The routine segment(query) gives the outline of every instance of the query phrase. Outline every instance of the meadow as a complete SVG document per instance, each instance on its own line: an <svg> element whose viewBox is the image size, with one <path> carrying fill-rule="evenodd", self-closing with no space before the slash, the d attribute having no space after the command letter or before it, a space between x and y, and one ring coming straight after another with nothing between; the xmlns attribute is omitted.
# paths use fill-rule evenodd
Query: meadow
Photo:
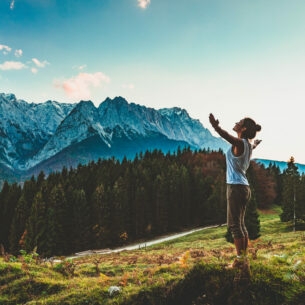
<svg viewBox="0 0 305 305"><path fill-rule="evenodd" d="M30 253L23 252L17 257L3 252L0 258L0 305L24 304L29 305L39 304L66 305L85 304L96 305L100 304L153 305L204 305L263 304L300 305L305 303L305 231L293 231L292 223L284 223L280 221L281 208L275 207L269 210L260 211L261 236L250 243L249 255L252 276L249 282L233 282L236 270L229 268L234 258L234 246L225 240L226 227L222 226L193 233L189 235L148 247L108 254L94 254L77 258L58 257L48 260L41 259L36 252Z"/></svg>

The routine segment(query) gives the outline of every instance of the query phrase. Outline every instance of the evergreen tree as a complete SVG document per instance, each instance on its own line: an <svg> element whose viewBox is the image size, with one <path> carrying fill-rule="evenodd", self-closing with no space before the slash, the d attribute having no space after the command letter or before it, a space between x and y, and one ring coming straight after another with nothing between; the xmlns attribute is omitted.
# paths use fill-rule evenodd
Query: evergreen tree
<svg viewBox="0 0 305 305"><path fill-rule="evenodd" d="M15 254L19 253L20 249L24 249L24 239L25 233L26 223L30 214L32 203L34 198L37 191L37 187L36 182L33 175L30 180L24 182L22 193L21 197L19 198L17 206L15 210L10 229L9 239L10 251L11 253Z"/></svg>
<svg viewBox="0 0 305 305"><path fill-rule="evenodd" d="M20 249L24 248L23 234L24 236L25 230L26 222L28 218L30 209L29 206L28 202L26 200L24 195L22 195L19 200L16 208L10 229L9 240L9 245L10 253L14 254L15 255L19 253Z"/></svg>
<svg viewBox="0 0 305 305"><path fill-rule="evenodd" d="M74 252L86 249L89 247L92 242L90 235L90 215L89 206L86 197L85 192L82 188L81 190L73 190L72 195L72 200L70 203L69 208L65 217L65 222L71 224L71 227L67 227L65 234L69 236L69 241L68 241L70 245L69 249Z"/></svg>
<svg viewBox="0 0 305 305"><path fill-rule="evenodd" d="M247 205L246 213L245 218L245 224L248 231L249 237L250 240L254 240L258 238L260 235L260 222L259 215L257 211L256 193L255 192L253 188L251 190L251 196L250 200Z"/></svg>
<svg viewBox="0 0 305 305"><path fill-rule="evenodd" d="M46 242L48 232L47 229L47 207L43 197L42 191L39 191L36 195L34 199L29 218L26 225L25 235L24 237L25 243L24 245L27 252L31 252L36 247L38 252L41 256L45 254L46 245L45 240Z"/></svg>
<svg viewBox="0 0 305 305"><path fill-rule="evenodd" d="M54 186L48 198L46 216L47 228L46 241L45 247L43 251L45 255L50 256L55 254L60 255L67 253L66 244L66 238L64 230L64 224L65 220L64 218L66 205L66 201L65 194L63 188L61 184Z"/></svg>
<svg viewBox="0 0 305 305"><path fill-rule="evenodd" d="M305 175L303 174L299 179L299 188L297 193L298 195L298 199L297 212L296 212L301 223L299 225L301 226L302 224L302 229L305 229Z"/></svg>
<svg viewBox="0 0 305 305"><path fill-rule="evenodd" d="M129 237L129 221L130 213L128 205L127 181L120 176L114 185L113 189L114 195L114 202L113 206L114 206L113 212L112 231L116 242L120 244L125 242Z"/></svg>
<svg viewBox="0 0 305 305"><path fill-rule="evenodd" d="M294 158L292 156L287 164L287 169L283 173L283 191L282 195L283 199L281 219L284 222L292 221L295 222L297 216L296 214L298 202L297 201L297 192L300 181L299 177L298 169L294 162Z"/></svg>
<svg viewBox="0 0 305 305"><path fill-rule="evenodd" d="M252 161L248 171L248 176L251 183L251 187L256 189L256 198L257 206L262 209L266 209L270 207L275 203L276 195L276 182L273 175L271 175L269 171L265 169L263 165L259 165Z"/></svg>
<svg viewBox="0 0 305 305"><path fill-rule="evenodd" d="M255 162L251 162L249 168L247 172L247 177L250 185L251 191L251 197L247 205L245 219L245 224L249 235L249 239L253 240L258 238L260 235L260 224L259 215L257 211L258 205L258 193L261 192L259 198L265 198L270 201L267 205L262 204L260 205L265 207L272 203L274 199L274 185L270 177L266 177L268 172L261 167L257 167ZM265 174L261 173L264 172ZM265 184L265 186L262 185Z"/></svg>
<svg viewBox="0 0 305 305"><path fill-rule="evenodd" d="M282 188L283 190L282 183L283 185L282 180L283 179L280 168L274 163L270 163L268 168L267 169L268 173L269 171L269 175L273 177L273 181L275 182L275 196L274 203L280 205L282 204Z"/></svg>
<svg viewBox="0 0 305 305"><path fill-rule="evenodd" d="M212 190L211 194L207 200L206 207L207 205L207 220L206 218L207 223L220 224L225 222L226 218L226 209L227 205L226 200L226 186L224 178L221 174L214 181L212 186Z"/></svg>
<svg viewBox="0 0 305 305"><path fill-rule="evenodd" d="M6 235L9 230L9 224L5 221L6 215L5 210L6 212L7 206L8 195L10 187L8 182L6 181L5 180L2 189L0 193L0 245L6 246L5 245L6 239Z"/></svg>
<svg viewBox="0 0 305 305"><path fill-rule="evenodd" d="M16 207L19 199L21 195L21 188L15 183L10 186L6 181L3 186L2 190L0 194L0 244L2 244L5 249L9 250L9 234Z"/></svg>
<svg viewBox="0 0 305 305"><path fill-rule="evenodd" d="M93 212L92 217L93 221L92 226L93 233L95 238L96 247L103 248L107 247L111 245L111 229L110 231L111 223L111 209L110 194L110 190L105 189L104 185L100 184L96 189L93 195L92 204L93 205L92 212Z"/></svg>
<svg viewBox="0 0 305 305"><path fill-rule="evenodd" d="M168 208L168 190L165 175L162 173L156 177L155 182L156 197L154 210L153 221L153 228L155 233L158 234L162 234L168 232L169 224L169 214L170 212Z"/></svg>

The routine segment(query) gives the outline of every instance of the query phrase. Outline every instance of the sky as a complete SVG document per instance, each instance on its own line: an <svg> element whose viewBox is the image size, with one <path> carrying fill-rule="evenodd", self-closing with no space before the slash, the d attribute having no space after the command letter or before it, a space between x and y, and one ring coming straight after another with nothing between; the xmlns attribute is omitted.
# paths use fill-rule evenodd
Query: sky
<svg viewBox="0 0 305 305"><path fill-rule="evenodd" d="M129 102L156 109L174 107L186 109L191 117L198 120L216 136L208 120L209 113L213 113L220 122L220 126L233 134L232 127L243 117L251 117L263 128L256 137L263 140L253 153L253 157L287 162L293 155L295 162L305 164L305 113L303 105L305 98L305 0L113 0L0 0L0 93L14 93L18 99L38 103L50 100L73 103L89 99L97 106L108 97L122 96Z"/></svg>

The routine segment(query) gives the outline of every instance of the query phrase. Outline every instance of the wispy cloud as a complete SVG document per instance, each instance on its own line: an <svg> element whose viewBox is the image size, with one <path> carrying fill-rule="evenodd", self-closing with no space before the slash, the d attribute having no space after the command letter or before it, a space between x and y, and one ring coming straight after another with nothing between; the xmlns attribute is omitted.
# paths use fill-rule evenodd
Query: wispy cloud
<svg viewBox="0 0 305 305"><path fill-rule="evenodd" d="M32 62L39 68L43 68L47 66L49 63L45 60L46 61L41 61L36 58L32 58Z"/></svg>
<svg viewBox="0 0 305 305"><path fill-rule="evenodd" d="M10 9L13 10L15 6L15 0L12 0L10 4Z"/></svg>
<svg viewBox="0 0 305 305"><path fill-rule="evenodd" d="M6 55L12 51L12 48L6 45L0 44L0 51L5 55ZM20 49L16 49L14 53L15 57L21 57L23 55L23 51Z"/></svg>
<svg viewBox="0 0 305 305"><path fill-rule="evenodd" d="M40 68L44 68L48 65L50 64L47 60L41 61L36 58L32 58L32 62L36 65L30 69L33 74L37 74L39 70L37 69Z"/></svg>
<svg viewBox="0 0 305 305"><path fill-rule="evenodd" d="M149 0L137 0L138 2L138 6L143 9L146 9L149 5L151 1Z"/></svg>
<svg viewBox="0 0 305 305"><path fill-rule="evenodd" d="M15 57L21 57L23 53L24 52L20 49L17 50L16 49L14 55L15 53Z"/></svg>
<svg viewBox="0 0 305 305"><path fill-rule="evenodd" d="M5 70L3 71L10 70L19 70L27 68L27 66L21 62L15 61L7 61L2 64L0 64L0 70Z"/></svg>
<svg viewBox="0 0 305 305"><path fill-rule="evenodd" d="M62 81L55 81L55 86L64 90L68 97L78 99L90 99L91 95L91 87L99 87L106 83L110 83L110 78L101 72L91 73L80 73L76 76L66 80Z"/></svg>
<svg viewBox="0 0 305 305"><path fill-rule="evenodd" d="M0 44L0 50L2 53L6 55L7 54L12 50L9 46Z"/></svg>

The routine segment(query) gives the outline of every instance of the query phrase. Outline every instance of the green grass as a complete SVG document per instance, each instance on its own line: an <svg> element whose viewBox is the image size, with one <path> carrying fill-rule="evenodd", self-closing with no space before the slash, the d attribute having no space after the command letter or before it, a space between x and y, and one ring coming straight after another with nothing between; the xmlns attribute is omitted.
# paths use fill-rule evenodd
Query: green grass
<svg viewBox="0 0 305 305"><path fill-rule="evenodd" d="M11 257L0 258L0 305L15 304L52 304L56 305L73 304L93 304L166 305L240 304L255 305L263 304L300 305L305 303L305 233L301 231L293 232L290 225L280 222L279 215L281 211L277 208L271 211L260 212L261 228L261 237L250 244L249 254L252 275L250 282L234 284L235 270L228 268L235 255L234 246L225 240L226 227L219 227L202 231L147 248L104 255L89 256L55 263L43 262L23 256L16 259ZM110 297L108 289L112 286L119 286L120 292Z"/></svg>

